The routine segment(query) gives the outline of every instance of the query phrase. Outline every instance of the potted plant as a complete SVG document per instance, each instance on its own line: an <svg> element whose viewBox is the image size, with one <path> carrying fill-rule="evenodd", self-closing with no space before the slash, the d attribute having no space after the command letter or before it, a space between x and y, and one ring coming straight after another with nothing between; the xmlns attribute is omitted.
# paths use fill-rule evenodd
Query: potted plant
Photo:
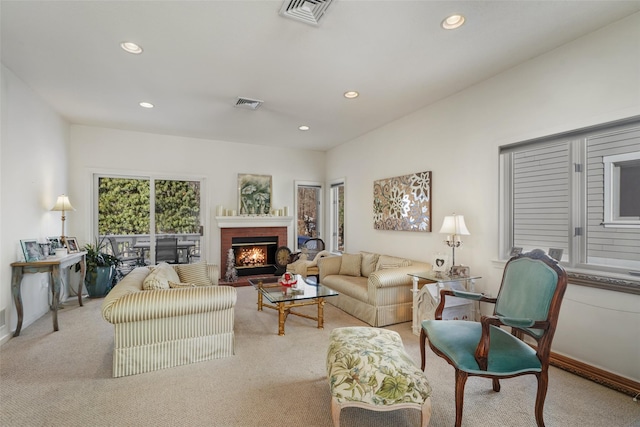
<svg viewBox="0 0 640 427"><path fill-rule="evenodd" d="M116 267L120 264L120 260L112 254L105 252L106 246L105 241L96 239L95 244L86 244L83 249L86 253L86 268L85 285L90 297L104 297L109 291L115 283L116 277Z"/></svg>

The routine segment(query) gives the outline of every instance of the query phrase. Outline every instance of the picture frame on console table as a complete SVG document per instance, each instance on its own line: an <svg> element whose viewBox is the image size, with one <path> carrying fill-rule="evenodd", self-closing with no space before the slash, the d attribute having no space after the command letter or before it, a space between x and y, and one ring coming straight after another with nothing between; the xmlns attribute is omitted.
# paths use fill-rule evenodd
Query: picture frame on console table
<svg viewBox="0 0 640 427"><path fill-rule="evenodd" d="M41 247L36 239L27 239L23 240L20 240L21 247L25 258L25 262L31 262L40 261L46 259L46 255L42 251Z"/></svg>
<svg viewBox="0 0 640 427"><path fill-rule="evenodd" d="M78 243L76 238L74 237L66 237L65 239L68 253L77 253L80 251Z"/></svg>
<svg viewBox="0 0 640 427"><path fill-rule="evenodd" d="M238 174L238 211L239 215L266 215L271 212L272 202L272 175L243 174Z"/></svg>

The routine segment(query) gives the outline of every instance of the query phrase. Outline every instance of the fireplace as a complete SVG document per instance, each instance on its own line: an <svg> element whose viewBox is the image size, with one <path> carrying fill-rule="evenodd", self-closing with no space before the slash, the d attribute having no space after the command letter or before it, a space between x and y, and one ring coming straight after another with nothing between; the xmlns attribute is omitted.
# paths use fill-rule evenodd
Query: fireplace
<svg viewBox="0 0 640 427"><path fill-rule="evenodd" d="M274 273L276 268L275 265L275 253L278 247L278 236L268 236L264 237L232 237L232 248L234 252L235 260L235 265L239 276L244 276Z"/></svg>
<svg viewBox="0 0 640 427"><path fill-rule="evenodd" d="M278 247L287 245L288 229L284 226L262 227L244 225L239 227L221 227L221 249L220 274L223 279L227 266L228 249L233 249L236 268L239 276L245 276L275 273L275 253Z"/></svg>

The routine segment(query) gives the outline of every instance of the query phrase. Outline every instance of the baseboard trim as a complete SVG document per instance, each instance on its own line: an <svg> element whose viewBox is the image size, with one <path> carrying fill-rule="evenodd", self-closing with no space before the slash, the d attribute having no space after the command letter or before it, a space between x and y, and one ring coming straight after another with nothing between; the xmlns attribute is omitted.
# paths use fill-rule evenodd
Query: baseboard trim
<svg viewBox="0 0 640 427"><path fill-rule="evenodd" d="M554 366L572 373L633 397L637 396L640 392L640 383L632 380L595 367L560 354L552 352L550 356L550 364Z"/></svg>

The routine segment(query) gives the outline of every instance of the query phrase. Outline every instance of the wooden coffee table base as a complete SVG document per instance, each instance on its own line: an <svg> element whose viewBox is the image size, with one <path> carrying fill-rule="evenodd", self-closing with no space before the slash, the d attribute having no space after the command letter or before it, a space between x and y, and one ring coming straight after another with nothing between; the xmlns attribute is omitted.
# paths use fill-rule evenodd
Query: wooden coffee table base
<svg viewBox="0 0 640 427"><path fill-rule="evenodd" d="M270 308L278 311L278 335L281 336L285 335L285 322L289 314L295 315L313 320L317 320L317 328L322 330L324 321L323 312L325 301L322 297L295 302L278 302L275 305L263 302L263 296L261 292L258 292L258 311L262 311L263 306L264 307ZM317 317L312 316L292 310L292 308L305 306L309 306L312 305L317 305L318 309Z"/></svg>

